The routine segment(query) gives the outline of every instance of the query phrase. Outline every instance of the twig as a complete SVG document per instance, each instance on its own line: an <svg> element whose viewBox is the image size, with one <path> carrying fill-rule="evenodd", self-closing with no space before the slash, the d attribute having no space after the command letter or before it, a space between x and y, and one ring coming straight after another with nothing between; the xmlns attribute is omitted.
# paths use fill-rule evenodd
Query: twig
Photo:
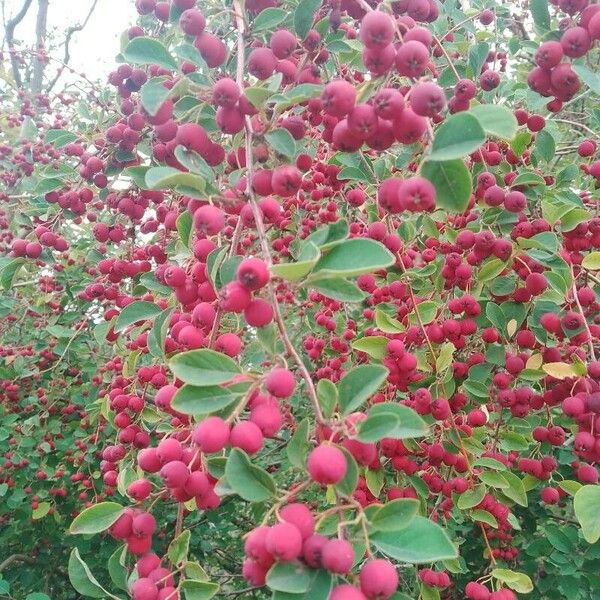
<svg viewBox="0 0 600 600"><path fill-rule="evenodd" d="M64 55L63 62L66 66L70 60L70 43L74 34L81 31L85 28L97 5L98 0L93 0L92 4L84 20L79 24L67 28L64 43ZM53 80L48 85L46 89L46 93L49 93L53 88L62 74L62 69L57 72L57 73Z"/></svg>
<svg viewBox="0 0 600 600"><path fill-rule="evenodd" d="M13 554L4 560L0 565L0 573L7 568L14 562L25 562L29 564L33 564L36 562L35 559L27 555L21 554Z"/></svg>
<svg viewBox="0 0 600 600"><path fill-rule="evenodd" d="M291 342L287 333L274 287L271 281L267 287L274 312L274 319L277 326L287 352L295 361L306 386L317 420L321 423L326 422L321 410L317 396L315 387L309 372L295 348ZM256 200L251 184L253 177L252 126L250 117L245 115L245 142L247 169L247 191L261 247L261 251L269 269L272 265L272 260L261 211ZM239 0L233 0L237 30L237 81L239 88L243 89L244 55L244 39L245 27L242 9Z"/></svg>

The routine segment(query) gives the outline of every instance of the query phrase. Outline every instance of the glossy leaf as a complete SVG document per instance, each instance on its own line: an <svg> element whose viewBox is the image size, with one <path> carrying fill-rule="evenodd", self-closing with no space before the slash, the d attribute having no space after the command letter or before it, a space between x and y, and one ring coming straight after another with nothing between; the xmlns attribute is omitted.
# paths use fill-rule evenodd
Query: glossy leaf
<svg viewBox="0 0 600 600"><path fill-rule="evenodd" d="M69 531L72 534L94 534L104 531L116 522L123 512L125 508L116 502L101 502L83 510L73 521L70 526Z"/></svg>
<svg viewBox="0 0 600 600"><path fill-rule="evenodd" d="M185 383L202 387L218 385L230 381L241 372L238 366L229 356L209 349L199 349L178 354L171 359L169 365L173 374Z"/></svg>

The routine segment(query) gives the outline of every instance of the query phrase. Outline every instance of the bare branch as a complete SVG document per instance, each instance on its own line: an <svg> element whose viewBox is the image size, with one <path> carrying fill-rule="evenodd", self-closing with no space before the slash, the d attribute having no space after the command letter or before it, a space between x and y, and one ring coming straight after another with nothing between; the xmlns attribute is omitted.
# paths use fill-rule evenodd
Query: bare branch
<svg viewBox="0 0 600 600"><path fill-rule="evenodd" d="M31 92L38 95L42 89L43 78L46 62L40 58L39 54L45 47L47 28L47 20L49 0L38 0L38 12L36 22L36 55L34 61L33 76L31 86Z"/></svg>
<svg viewBox="0 0 600 600"><path fill-rule="evenodd" d="M6 23L5 32L5 38L8 48L10 56L14 82L19 89L22 85L22 81L18 61L14 53L14 33L17 26L25 17L32 3L32 0L24 0L22 7L17 14Z"/></svg>
<svg viewBox="0 0 600 600"><path fill-rule="evenodd" d="M84 20L80 24L72 26L67 29L64 41L64 51L63 62L65 66L70 62L70 46L71 40L74 34L81 31L86 27L98 3L98 0L93 0L89 10ZM49 84L46 89L47 93L51 91L64 71L62 67L57 73L53 80Z"/></svg>

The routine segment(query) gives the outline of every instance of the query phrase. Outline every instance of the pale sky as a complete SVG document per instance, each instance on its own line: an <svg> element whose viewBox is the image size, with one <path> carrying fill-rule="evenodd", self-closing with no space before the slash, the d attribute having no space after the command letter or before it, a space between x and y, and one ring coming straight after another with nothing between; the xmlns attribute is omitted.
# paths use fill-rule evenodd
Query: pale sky
<svg viewBox="0 0 600 600"><path fill-rule="evenodd" d="M71 42L71 60L69 64L80 72L84 72L92 80L98 79L105 80L109 72L115 65L114 58L119 51L119 38L122 31L135 22L137 15L133 0L99 0L96 8L86 27L83 31L75 33ZM93 0L50 0L48 17L49 31L56 30L57 40L62 38L67 27L80 23L85 18ZM37 9L37 0L33 0L27 16L16 29L15 38L32 42L35 38L35 20ZM18 11L23 4L23 0L4 0L7 20ZM56 64L48 70L50 74L54 72ZM0 30L4 26L0 21Z"/></svg>

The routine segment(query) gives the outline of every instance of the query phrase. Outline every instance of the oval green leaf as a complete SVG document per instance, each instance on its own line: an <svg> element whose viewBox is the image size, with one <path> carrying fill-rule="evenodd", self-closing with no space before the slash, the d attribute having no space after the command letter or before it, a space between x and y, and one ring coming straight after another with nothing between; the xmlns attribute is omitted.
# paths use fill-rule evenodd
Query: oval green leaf
<svg viewBox="0 0 600 600"><path fill-rule="evenodd" d="M173 374L185 383L202 387L217 385L231 381L240 371L238 365L227 355L208 349L199 349L178 354L171 359L169 365Z"/></svg>
<svg viewBox="0 0 600 600"><path fill-rule="evenodd" d="M428 157L428 161L446 161L454 159L463 158L479 148L485 141L486 137L485 132L478 119L474 116L466 112L460 112L449 117L440 125L435 133L430 155Z"/></svg>
<svg viewBox="0 0 600 600"><path fill-rule="evenodd" d="M69 531L72 534L95 534L104 531L114 524L124 511L124 507L117 503L113 502L102 502L86 509L79 514L72 522Z"/></svg>

